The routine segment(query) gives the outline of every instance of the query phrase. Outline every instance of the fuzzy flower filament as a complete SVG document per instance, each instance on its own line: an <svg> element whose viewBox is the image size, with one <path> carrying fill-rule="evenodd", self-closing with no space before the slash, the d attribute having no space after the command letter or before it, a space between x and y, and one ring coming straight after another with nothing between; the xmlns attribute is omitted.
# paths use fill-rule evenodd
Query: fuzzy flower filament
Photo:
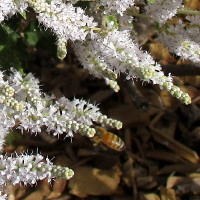
<svg viewBox="0 0 200 200"><path fill-rule="evenodd" d="M35 184L38 180L42 180L46 178L47 178L49 183L53 178L59 177L67 179L67 180L71 178L75 174L72 170L67 167L62 167L54 165L53 164L48 158L46 158L46 162L43 162L44 158L40 155L36 155L21 155L14 157L9 157L1 155L0 158L0 186L6 185L6 184L10 182L15 185L16 184L20 183L25 185L30 184Z"/></svg>
<svg viewBox="0 0 200 200"><path fill-rule="evenodd" d="M85 124L86 125L90 126L94 123L92 122L96 122L103 125L104 126L110 126L110 127L119 129L122 128L122 124L120 121L113 119L109 118L105 115L104 115L100 112L98 107L92 104L87 102L84 100L75 99L72 101L67 100L66 98L62 97L57 101L57 105L58 105L63 108L62 109L66 110L68 114L73 115L73 117L76 121L80 123L81 122Z"/></svg>
<svg viewBox="0 0 200 200"><path fill-rule="evenodd" d="M125 11L132 6L134 6L134 4L135 0L108 0L110 1L106 0L100 0L94 3L97 4L94 6L98 7L102 7L103 5L104 14L107 14L112 12L116 12L122 16L123 16L124 11Z"/></svg>
<svg viewBox="0 0 200 200"><path fill-rule="evenodd" d="M200 40L199 36L200 32L199 28L191 27L189 27L184 24L180 21L177 22L179 23L172 25L167 26L169 27L159 27L158 30L160 34L158 39L167 47L169 48L170 52L174 53L181 57L184 60L189 60L196 64L200 64Z"/></svg>
<svg viewBox="0 0 200 200"><path fill-rule="evenodd" d="M18 12L21 13L25 12L28 6L27 0L15 0L17 1L11 0L5 0L7 1L1 0L0 3L0 22L4 21L5 19L9 18Z"/></svg>
<svg viewBox="0 0 200 200"><path fill-rule="evenodd" d="M49 96L45 94L40 90L39 86L39 82L31 73L24 77L20 73L13 69L10 70L13 72L4 82L3 75L2 73L0 81L2 88L2 92L1 96L4 97L2 101L0 101L0 105L5 113L1 115L1 121L0 126L6 130L3 132L7 133L7 130L11 128L17 124L17 128L21 129L21 131L26 130L36 134L41 132L42 127L46 127L46 131L53 134L55 136L65 133L67 137L73 137L73 133L78 133L85 136L89 137L93 137L96 132L93 127L93 122L98 122L99 116L103 114L101 114L98 107L83 100L74 99L73 101L69 101L66 97L62 97L56 100L54 96ZM20 102L24 106L19 109L14 109L15 104L12 104L12 101ZM110 119L108 125L115 126L110 122L115 119ZM107 123L105 119L103 123Z"/></svg>
<svg viewBox="0 0 200 200"><path fill-rule="evenodd" d="M82 54L82 58L91 58L89 59L81 59L81 62L86 66L91 66L90 70L94 71L95 68L91 64L90 60L97 58L101 58L101 62L105 63L106 67L113 71L117 74L122 72L123 73L127 73L127 79L135 78L139 78L144 81L150 82L151 80L154 84L158 84L162 89L164 84L170 85L169 82L173 86L172 79L170 76L166 77L162 71L160 65L154 61L150 54L141 50L138 44L134 41L132 41L129 31L120 31L113 29L111 23L111 29L108 28L106 34L104 30L101 34L96 34L94 40L89 40L87 46L85 46L85 50L76 48L75 47L77 54ZM180 93L175 97L188 104L191 101L188 95L181 96L184 94L179 90L176 91ZM95 54L89 56L88 53L92 51L95 48ZM171 94L171 89L174 87L167 87L168 90ZM176 93L172 92L173 96Z"/></svg>
<svg viewBox="0 0 200 200"><path fill-rule="evenodd" d="M79 40L84 40L86 36L93 28L97 26L97 23L93 21L93 18L86 15L85 14L84 10L79 7L75 8L71 3L63 3L62 0L54 0L49 2L48 4L46 0L28 0L30 7L32 7L38 15L37 17L39 22L45 26L43 27L50 28L58 37L62 37L66 39L71 39L72 41Z"/></svg>
<svg viewBox="0 0 200 200"><path fill-rule="evenodd" d="M167 20L172 18L177 13L177 9L182 5L183 1L184 0L157 0L153 3L148 3L144 8L146 11L146 15L151 16L152 20L154 21L158 21L160 23L165 23Z"/></svg>
<svg viewBox="0 0 200 200"><path fill-rule="evenodd" d="M83 66L93 75L98 78L104 78L107 85L108 85L116 92L118 92L120 88L119 87L116 80L117 78L117 74L107 66L107 64L101 56L102 55L98 55L99 52L98 51L90 40L88 43L87 40L84 44L80 42L75 42L73 45L74 51L78 59Z"/></svg>

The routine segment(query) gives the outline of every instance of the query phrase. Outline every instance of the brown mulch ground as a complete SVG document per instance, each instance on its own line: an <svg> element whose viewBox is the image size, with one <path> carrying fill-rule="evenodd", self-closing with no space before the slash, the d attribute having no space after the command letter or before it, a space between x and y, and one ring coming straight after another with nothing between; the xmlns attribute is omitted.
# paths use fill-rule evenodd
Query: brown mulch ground
<svg viewBox="0 0 200 200"><path fill-rule="evenodd" d="M57 179L49 185L46 180L38 182L38 184L32 187L15 187L9 186L10 194L9 199L39 200L46 199L72 200L85 199L91 199L98 200L105 199L116 200L120 199L147 200L194 200L200 199L200 162L199 158L200 136L200 104L199 99L200 95L199 84L200 80L198 76L174 78L174 82L183 90L188 92L191 96L193 100L192 104L188 106L182 104L165 91L160 91L158 87L150 84L135 81L135 85L127 81L119 80L121 89L117 94L105 85L103 80L98 80L88 74L87 71L83 70L70 51L63 62L58 62L50 58L49 51L38 51L33 57L31 62L33 72L40 78L42 85L42 89L47 92L52 91L58 97L64 95L70 99L77 98L82 98L94 103L98 104L101 109L102 113L122 121L124 128L118 131L114 130L109 130L123 139L127 148L123 151L119 152L103 146L94 147L92 142L86 137L75 135L72 141L60 137L58 140L46 134L45 131L35 136L25 133L22 140L18 141L14 146L8 145L6 149L7 153L14 151L20 152L27 149L40 152L44 155L54 159L53 163L63 166L67 166L71 168L75 171L75 175L69 182L62 179ZM151 39L149 44L147 40L144 48L148 48L157 59L161 60L161 64L182 64L180 60L176 59L166 50L160 51L160 44Z"/></svg>

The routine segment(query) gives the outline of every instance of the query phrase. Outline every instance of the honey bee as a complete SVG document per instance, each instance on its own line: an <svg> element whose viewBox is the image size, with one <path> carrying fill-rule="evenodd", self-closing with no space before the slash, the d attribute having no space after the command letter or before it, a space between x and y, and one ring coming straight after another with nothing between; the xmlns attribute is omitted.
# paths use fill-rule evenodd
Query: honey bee
<svg viewBox="0 0 200 200"><path fill-rule="evenodd" d="M113 149L117 151L121 151L124 150L125 146L125 145L122 139L116 135L110 132L108 132L102 127L97 126L96 128L95 126L96 131L96 135L92 138L92 142L93 141L95 146L99 144L97 143L102 143L109 147L109 148Z"/></svg>

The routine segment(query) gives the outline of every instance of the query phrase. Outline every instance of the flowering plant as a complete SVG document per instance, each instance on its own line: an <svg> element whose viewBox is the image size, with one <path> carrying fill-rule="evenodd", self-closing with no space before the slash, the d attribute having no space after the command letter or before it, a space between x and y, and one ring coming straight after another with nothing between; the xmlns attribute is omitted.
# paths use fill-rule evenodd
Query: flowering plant
<svg viewBox="0 0 200 200"><path fill-rule="evenodd" d="M20 38L24 39L23 34L13 33L5 23L14 15L19 13L25 20L30 20L33 18L28 18L28 13L33 12L40 25L45 29L49 29L56 36L57 54L58 58L64 59L67 53L67 42L71 45L77 58L86 70L96 77L104 79L106 84L109 85L116 93L120 89L117 80L118 76L122 73L126 75L126 79L131 80L135 78L148 82L159 85L161 89L165 89L182 102L186 104L190 104L191 100L188 94L183 92L180 88L174 85L170 74L165 75L161 67L148 52L142 50L134 37L135 33L133 22L134 17L145 17L155 26L158 38L170 51L183 59L189 60L196 65L200 62L199 42L200 18L198 12L186 9L183 0L154 0L150 1L124 0L99 0L88 2L86 10L82 9L79 1L73 0L69 1L59 0L0 0L0 17L1 27L11 39L10 42L16 41ZM109 118L101 113L98 107L83 100L75 99L71 101L65 97L57 99L42 92L39 87L39 81L31 74L25 75L13 68L11 70L12 74L7 76L2 72L0 72L0 105L2 111L0 117L0 148L2 152L6 136L13 127L18 127L22 133L24 129L32 133L40 133L42 128L45 127L47 132L52 132L56 136L64 133L68 137L73 137L74 132L89 137L95 136L94 122L103 126L109 126L118 129L122 128L122 122ZM12 157L1 156L0 161L0 185L2 189L8 183L17 184L15 183L33 184L38 180L46 178L62 177L68 179L73 176L73 171L66 167L55 166L47 159L43 162L43 157L39 154L35 156L26 154ZM26 33L29 38L26 38L28 43L34 45L37 43L37 39L32 39L38 34L30 34ZM0 56L10 45L9 41L0 44ZM173 21L173 20L180 13L186 16ZM4 56L0 64L6 66L4 60ZM14 62L10 65L22 64L20 62ZM2 194L2 198L6 199L6 195Z"/></svg>

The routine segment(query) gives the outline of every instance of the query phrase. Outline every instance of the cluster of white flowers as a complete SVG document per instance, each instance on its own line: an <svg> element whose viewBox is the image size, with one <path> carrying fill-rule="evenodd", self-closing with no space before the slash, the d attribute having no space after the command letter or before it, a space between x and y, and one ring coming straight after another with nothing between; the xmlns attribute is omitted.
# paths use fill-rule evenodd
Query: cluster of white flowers
<svg viewBox="0 0 200 200"><path fill-rule="evenodd" d="M16 1L12 0L0 0L0 22L1 22L6 19L12 16L17 13L17 12L22 13L27 9L28 5L27 1L26 0L20 1L21 0Z"/></svg>
<svg viewBox="0 0 200 200"><path fill-rule="evenodd" d="M99 110L96 106L85 101L76 99L71 101L64 97L57 99L53 96L49 96L40 91L39 86L39 82L31 73L23 78L20 72L15 71L17 70L12 69L12 73L5 82L2 72L1 77L0 83L1 87L1 99L0 104L1 108L5 111L1 121L2 125L1 127L7 130L17 124L22 131L27 130L33 133L37 133L41 132L41 127L46 127L46 131L55 135L66 133L66 137L72 137L74 132L80 133L81 135L85 135L89 137L93 137L95 133L95 129L89 126L93 125L93 122L99 122L101 117L103 116ZM112 119L107 119L107 125L112 127L121 128L122 124L116 120Z"/></svg>
<svg viewBox="0 0 200 200"><path fill-rule="evenodd" d="M1 167L0 176L0 187L4 186L5 185L10 182L11 183L15 185L16 184L21 183L25 185L30 184L35 184L38 180L42 180L46 178L48 178L48 182L50 182L52 178L58 177L60 178L61 177L66 179L70 179L74 174L72 170L67 167L62 167L54 165L53 164L48 158L45 159L45 163L44 160L43 156L39 155L40 154L34 155L29 155L23 154L25 155L17 155L14 157L9 157L1 155L0 158L0 169Z"/></svg>
<svg viewBox="0 0 200 200"><path fill-rule="evenodd" d="M134 6L134 4L135 0L124 0L126 1L118 0L100 0L96 2L94 2L96 7L100 7L103 6L103 12L104 14L108 14L114 12L116 12L122 16L123 16L124 11L125 11L132 6Z"/></svg>
<svg viewBox="0 0 200 200"><path fill-rule="evenodd" d="M159 23L165 23L167 20L172 18L177 13L177 9L180 8L183 2L183 0L156 0L155 3L149 3L145 6L146 14L151 17L153 21L159 21Z"/></svg>
<svg viewBox="0 0 200 200"><path fill-rule="evenodd" d="M200 26L200 16L198 15L194 16L186 16L186 19L190 21L191 24L196 25L198 26L196 27Z"/></svg>
<svg viewBox="0 0 200 200"><path fill-rule="evenodd" d="M168 47L170 51L181 57L184 60L189 60L196 64L200 64L200 36L199 38L200 31L200 27L194 26L196 25L191 26L187 26L187 25L182 23L182 21L177 21L179 22L173 25L169 25L168 27L162 27L158 30L160 34L158 39L167 47ZM196 20L193 23L197 24ZM191 19L193 18L189 18L187 19Z"/></svg>
<svg viewBox="0 0 200 200"><path fill-rule="evenodd" d="M25 155L16 155L12 157L8 157L6 156L0 155L0 187L2 191L8 183L12 183L13 185L18 184L26 185L29 184L35 184L38 180L42 180L46 178L47 178L49 183L52 179L57 177L60 178L70 179L74 174L73 170L69 169L68 167L64 167L53 165L53 164L48 158L44 159L43 156L39 155L29 155L23 154ZM2 198L6 199L6 195L3 195Z"/></svg>
<svg viewBox="0 0 200 200"><path fill-rule="evenodd" d="M143 16L155 23L159 38L169 49L173 53L185 59L187 59L197 64L200 60L200 40L199 36L200 24L200 16L186 16L183 21L175 21L169 25L168 21L176 15L179 9L183 7L183 0L157 0L153 3L148 2L144 7L145 2L136 0L96 0L91 3L92 8L89 10L84 10L76 5L77 0L72 0L68 2L63 0L0 0L0 23L18 13L24 16L26 11L29 7L33 9L39 22L46 29L50 29L57 38L57 55L61 60L67 55L67 43L70 39L75 54L80 62L90 73L96 77L105 79L106 84L110 86L116 93L119 89L117 82L118 74L125 73L128 79L138 78L144 81L151 82L159 85L161 89L167 90L174 96L186 104L192 103L188 93L183 93L178 87L173 84L171 75L165 76L161 69L161 66L154 60L150 54L142 50L133 37L134 33L133 25L132 21L134 16ZM32 133L40 133L42 128L46 126L46 131L56 136L64 133L68 137L73 137L74 132L92 138L95 134L94 122L103 126L109 126L118 129L122 128L122 122L109 118L101 113L98 107L83 100L75 99L71 101L64 97L57 99L53 95L49 96L41 91L39 87L39 82L31 73L24 77L20 73L12 69L12 74L6 77L0 71L0 107L1 111L0 120L0 151L2 151L6 136L12 127L18 127L21 131L26 130ZM44 158L39 155L35 156L22 155L14 157L0 156L0 187L5 185L9 182L16 184L16 183L33 184L37 181L47 177L49 181L52 177L63 177L69 179L74 173L68 168L55 167L47 158L45 163L41 161ZM0 197L7 198L0 190Z"/></svg>
<svg viewBox="0 0 200 200"><path fill-rule="evenodd" d="M83 65L93 74L97 74L99 69L104 72L109 72L109 74L102 73L100 74L106 78L111 78L110 73L114 71L115 74L123 73L127 73L127 79L135 78L139 78L145 81L151 81L155 84L159 84L162 89L164 88L168 90L171 94L175 96L183 102L189 104L191 100L188 94L176 89L176 93L174 92L174 88L171 76L166 77L162 71L160 65L154 61L152 57L146 52L140 50L139 46L136 42L131 39L129 31L118 31L115 29L111 29L105 35L105 31L100 34L96 34L94 40L89 40L86 44L81 46L80 42L75 43L75 52Z"/></svg>
<svg viewBox="0 0 200 200"><path fill-rule="evenodd" d="M79 42L75 42L73 46L74 50L75 53L81 63L85 68L89 70L90 73L96 77L100 78L104 78L106 82L106 84L110 86L115 92L118 92L119 88L119 87L116 81L117 77L117 74L111 69L110 68L104 59L100 56L98 47L94 45L93 40L83 43Z"/></svg>
<svg viewBox="0 0 200 200"><path fill-rule="evenodd" d="M83 100L75 99L71 101L64 97L57 99L53 96L49 96L40 91L39 82L31 73L24 77L23 77L21 73L11 68L12 73L10 76L6 76L0 71L0 107L2 111L0 118L0 149L3 150L3 146L6 135L8 134L11 128L14 126L22 130L27 130L31 133L40 133L42 128L46 127L46 132L53 133L54 136L61 134L66 134L66 137L73 137L73 133L78 133L89 137L93 137L96 131L91 127L94 122L119 129L122 127L122 122L109 118L101 113L96 106ZM44 158L40 155L34 156L23 155L10 157L0 156L0 187L10 182L14 184L20 183L27 184L34 184L37 180L41 180L47 177L49 181L55 177L61 177L67 179L71 178L73 175L73 171L67 168L63 168L58 166L54 166L47 158L45 163L40 161Z"/></svg>
<svg viewBox="0 0 200 200"><path fill-rule="evenodd" d="M97 26L97 23L93 21L93 18L86 15L85 14L84 10L79 7L75 8L71 3L64 4L62 0L54 0L49 2L48 4L46 0L28 0L30 6L35 10L38 15L37 17L39 22L45 26L46 28L50 28L55 34L59 36L64 37L67 39L71 39L72 41L77 40L84 40L86 36L93 28Z"/></svg>

